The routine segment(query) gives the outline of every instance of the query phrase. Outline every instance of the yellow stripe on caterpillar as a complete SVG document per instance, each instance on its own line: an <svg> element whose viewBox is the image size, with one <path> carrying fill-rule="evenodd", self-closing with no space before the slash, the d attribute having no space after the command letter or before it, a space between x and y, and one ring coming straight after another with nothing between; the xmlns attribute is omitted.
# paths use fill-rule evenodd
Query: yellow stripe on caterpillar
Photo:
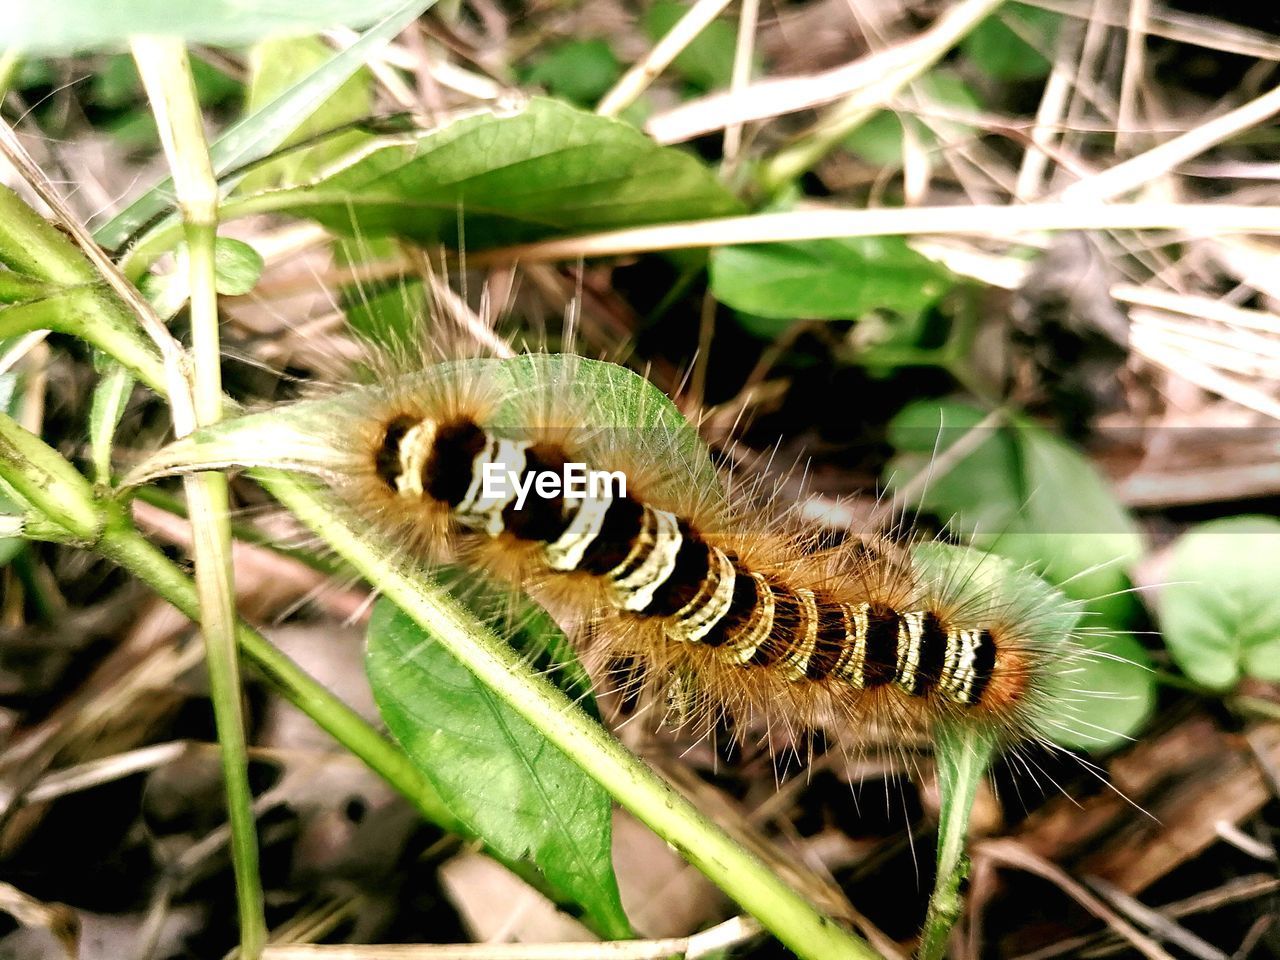
<svg viewBox="0 0 1280 960"><path fill-rule="evenodd" d="M805 678L810 660L816 648L818 632L818 610L814 591L804 588L799 588L794 591L800 603L803 623L795 628L803 631L800 640L782 660L780 664L783 674L788 680L797 681Z"/></svg>
<svg viewBox="0 0 1280 960"><path fill-rule="evenodd" d="M690 642L700 642L729 610L736 583L736 573L733 563L725 553L717 548L711 547L710 554L712 562L711 571L698 595L688 604L674 615L675 622L667 627L667 634L671 639Z"/></svg>
<svg viewBox="0 0 1280 960"><path fill-rule="evenodd" d="M776 606L774 593L763 575L754 572L750 574L756 585L757 601L750 620L744 626L738 635L731 638L727 650L734 661L744 664L751 660L759 647L773 630Z"/></svg>
<svg viewBox="0 0 1280 960"><path fill-rule="evenodd" d="M865 684L866 640L869 628L869 604L863 603L856 606L841 603L845 619L846 646L843 653L832 671L833 675L857 688L862 688Z"/></svg>
<svg viewBox="0 0 1280 960"><path fill-rule="evenodd" d="M650 603L656 590L663 584L675 569L677 557L683 538L680 532L678 519L668 511L647 508L653 512L655 527L652 548L641 564L631 573L616 581L614 587L623 609L634 612L644 610Z"/></svg>
<svg viewBox="0 0 1280 960"><path fill-rule="evenodd" d="M567 528L557 540L545 546L544 551L548 565L553 571L570 572L577 569L586 551L599 534L609 507L613 500L612 494L605 492L600 496L566 501L566 511L570 510L570 504L577 503Z"/></svg>

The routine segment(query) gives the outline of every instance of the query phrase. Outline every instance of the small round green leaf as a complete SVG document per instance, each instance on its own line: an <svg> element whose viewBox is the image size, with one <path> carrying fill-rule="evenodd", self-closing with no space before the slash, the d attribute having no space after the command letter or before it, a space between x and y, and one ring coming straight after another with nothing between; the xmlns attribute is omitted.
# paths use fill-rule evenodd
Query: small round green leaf
<svg viewBox="0 0 1280 960"><path fill-rule="evenodd" d="M217 237L215 244L215 284L218 293L226 296L247 294L256 284L265 265L262 256L247 243L229 237ZM147 274L138 286L161 317L170 317L183 307L190 295L190 271L189 250L184 241L176 249L172 268L164 272Z"/></svg>
<svg viewBox="0 0 1280 960"><path fill-rule="evenodd" d="M540 85L550 93L583 106L594 104L610 89L622 73L621 65L606 42L598 39L572 41L558 45L545 52L541 59L528 71L526 79L530 83Z"/></svg>
<svg viewBox="0 0 1280 960"><path fill-rule="evenodd" d="M1000 81L1020 81L1041 79L1049 74L1051 65L1048 54L1052 49L1061 21L1059 14L1020 3L1007 3L994 15L986 19L970 32L961 45L962 52L973 65L993 79Z"/></svg>
<svg viewBox="0 0 1280 960"><path fill-rule="evenodd" d="M1092 752L1103 752L1123 746L1145 725L1155 708L1157 685L1148 652L1132 634L1116 633L1093 638L1085 637L1086 650L1072 667L1071 683L1079 692L1072 696L1072 703L1062 712L1059 725L1055 727L1051 739L1060 746Z"/></svg>
<svg viewBox="0 0 1280 960"><path fill-rule="evenodd" d="M1169 651L1182 670L1194 681L1217 690L1229 689L1245 676L1273 682L1280 681L1280 535L1280 521L1266 516L1241 516L1200 524L1177 541L1158 603L1159 619Z"/></svg>
<svg viewBox="0 0 1280 960"><path fill-rule="evenodd" d="M235 296L247 294L253 289L261 275L264 265L263 257L250 245L242 241L226 237L218 237L215 246L216 289L220 295Z"/></svg>

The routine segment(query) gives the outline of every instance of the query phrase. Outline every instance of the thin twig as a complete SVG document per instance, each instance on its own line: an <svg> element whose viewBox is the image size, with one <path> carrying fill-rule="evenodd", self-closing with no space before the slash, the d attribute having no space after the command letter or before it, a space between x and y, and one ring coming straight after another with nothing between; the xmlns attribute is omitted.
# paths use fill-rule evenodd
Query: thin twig
<svg viewBox="0 0 1280 960"><path fill-rule="evenodd" d="M1150 11L1150 0L1130 0L1127 28L1125 57L1123 66L1115 142L1115 150L1117 154L1127 153L1137 131L1137 99L1140 86L1144 76L1147 27Z"/></svg>
<svg viewBox="0 0 1280 960"><path fill-rule="evenodd" d="M739 94L750 82L754 57L755 37L758 22L759 0L742 0L735 49L735 53L730 85L730 94ZM743 124L735 123L725 127L723 152L725 167L731 170L736 164L742 139Z"/></svg>
<svg viewBox="0 0 1280 960"><path fill-rule="evenodd" d="M1081 26L1072 22L1064 26L1058 40L1052 69L1044 89L1030 136L1032 146L1028 147L1019 170L1013 197L1020 201L1027 201L1040 194L1049 155L1048 148L1061 124L1069 99L1071 80L1079 61L1084 32Z"/></svg>
<svg viewBox="0 0 1280 960"><path fill-rule="evenodd" d="M1121 196L1169 172L1179 165L1245 130L1264 122L1280 112L1280 85L1267 93L1232 111L1201 124L1177 137L1089 178L1068 186L1059 193L1064 202L1102 202Z"/></svg>
<svg viewBox="0 0 1280 960"><path fill-rule="evenodd" d="M1228 960L1227 955L1203 940L1160 912L1147 906L1114 885L1100 878L1090 877L1087 882L1124 914L1149 929L1153 934L1185 951L1200 960Z"/></svg>
<svg viewBox="0 0 1280 960"><path fill-rule="evenodd" d="M267 947L262 960L661 960L675 956L693 960L722 952L758 936L761 929L758 923L748 917L736 917L709 929L688 937L647 940L529 944L517 943L452 944L336 945L284 944Z"/></svg>
<svg viewBox="0 0 1280 960"><path fill-rule="evenodd" d="M819 209L654 225L550 240L472 253L467 257L473 266L520 261L550 261L699 247L854 237L925 234L988 237L1012 241L1020 234L1045 231L1166 229L1197 237L1219 233L1255 233L1280 234L1280 208L1251 206L1161 203L1083 205L1079 204L1043 203L1018 206L985 205L854 210Z"/></svg>
<svg viewBox="0 0 1280 960"><path fill-rule="evenodd" d="M1100 919L1149 960L1175 960L1163 948L1127 921L1059 867L1013 840L984 841L973 850L973 856L988 858L997 863L1018 868L1039 876L1055 885Z"/></svg>
<svg viewBox="0 0 1280 960"><path fill-rule="evenodd" d="M644 128L660 143L680 142L736 124L765 119L819 106L851 96L859 96L859 102L874 107L884 104L906 84L929 68L980 20L999 4L1000 0L966 0L945 12L930 28L911 39L830 70L803 76L764 80L736 90L708 95L651 117Z"/></svg>
<svg viewBox="0 0 1280 960"><path fill-rule="evenodd" d="M616 116L633 103L688 45L728 6L729 0L698 0L660 41L651 49L647 55L630 69L600 101L596 112L603 116Z"/></svg>

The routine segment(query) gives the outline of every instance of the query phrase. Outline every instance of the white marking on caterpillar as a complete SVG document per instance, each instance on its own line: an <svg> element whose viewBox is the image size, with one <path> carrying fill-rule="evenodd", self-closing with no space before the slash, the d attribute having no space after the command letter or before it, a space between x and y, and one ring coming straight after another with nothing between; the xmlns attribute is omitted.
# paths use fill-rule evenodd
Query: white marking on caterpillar
<svg viewBox="0 0 1280 960"><path fill-rule="evenodd" d="M714 547L709 547L709 573L698 595L674 615L676 622L667 628L667 635L675 640L699 643L727 613L731 604L737 576L733 563L724 552Z"/></svg>
<svg viewBox="0 0 1280 960"><path fill-rule="evenodd" d="M957 670L964 652L965 642L963 635L964 631L957 629L951 629L947 631L944 661L938 681L938 688L945 694L949 694L954 684Z"/></svg>
<svg viewBox="0 0 1280 960"><path fill-rule="evenodd" d="M425 467L434 446L437 429L435 421L424 418L407 431L400 442L398 456L400 471L396 479L396 490L402 497L421 497L424 493L422 482Z"/></svg>
<svg viewBox="0 0 1280 960"><path fill-rule="evenodd" d="M780 666L786 678L793 681L805 678L809 661L812 657L816 646L818 629L818 611L814 591L803 588L798 588L793 592L800 602L802 618L804 622L804 635L800 641L781 662Z"/></svg>
<svg viewBox="0 0 1280 960"><path fill-rule="evenodd" d="M960 653L957 667L951 678L950 683L944 687L944 692L956 702L963 704L971 703L973 687L976 680L976 655L983 642L981 629L951 631L959 636Z"/></svg>
<svg viewBox="0 0 1280 960"><path fill-rule="evenodd" d="M570 572L577 568L590 544L598 537L608 510L613 501L612 495L599 496L578 501L566 501L566 510L572 509L571 504L577 505L566 529L557 540L545 546L544 551L549 566L555 571Z"/></svg>
<svg viewBox="0 0 1280 960"><path fill-rule="evenodd" d="M753 617L731 641L728 649L734 660L744 664L751 660L759 646L773 630L776 602L772 589L761 574L751 573L751 577L756 581L757 599L753 612Z"/></svg>
<svg viewBox="0 0 1280 960"><path fill-rule="evenodd" d="M869 629L869 604L863 603L854 607L845 603L840 603L845 617L845 631L846 643L845 648L832 671L832 674L858 688L865 687L865 671L867 636Z"/></svg>
<svg viewBox="0 0 1280 960"><path fill-rule="evenodd" d="M528 487L527 481L522 491L518 480L524 471L529 443L490 436L483 449L473 460L471 482L466 495L453 511L459 522L468 527L481 530L494 538L503 532L502 510L514 499L518 510L521 506ZM492 483L496 474L500 482Z"/></svg>
<svg viewBox="0 0 1280 960"><path fill-rule="evenodd" d="M615 582L615 588L621 601L620 606L627 611L639 612L649 605L657 589L668 579L675 568L677 556L683 540L678 524L678 518L668 511L647 508L654 515L656 528L654 532L653 545L649 553L635 570Z"/></svg>
<svg viewBox="0 0 1280 960"><path fill-rule="evenodd" d="M916 690L919 678L918 674L921 650L925 613L920 611L901 613L897 646L897 660L894 679L897 684L909 692Z"/></svg>

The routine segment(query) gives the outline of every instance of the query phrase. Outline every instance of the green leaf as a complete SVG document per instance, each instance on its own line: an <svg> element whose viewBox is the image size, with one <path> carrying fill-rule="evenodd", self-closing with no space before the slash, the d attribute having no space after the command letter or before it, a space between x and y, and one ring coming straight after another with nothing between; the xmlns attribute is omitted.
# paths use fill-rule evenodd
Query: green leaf
<svg viewBox="0 0 1280 960"><path fill-rule="evenodd" d="M93 392L89 422L89 436L95 483L106 486L111 483L111 457L114 445L115 432L124 413L135 382L134 378L124 366L111 359L103 358L99 364L103 369Z"/></svg>
<svg viewBox="0 0 1280 960"><path fill-rule="evenodd" d="M388 600L375 605L369 628L368 673L386 724L457 817L504 858L531 860L554 886L582 906L607 936L628 937L631 931L621 905L611 860L611 803L606 792L466 670L449 653ZM542 631L555 629L545 617L529 628Z"/></svg>
<svg viewBox="0 0 1280 960"><path fill-rule="evenodd" d="M650 223L722 216L742 212L738 202L700 161L676 148L660 146L627 123L594 115L554 100L535 98L515 112L471 114L438 128L385 140L314 184L252 198L255 207L312 217L334 230L368 236L395 235L427 244L465 245L472 250L540 239L557 234L602 230Z"/></svg>
<svg viewBox="0 0 1280 960"><path fill-rule="evenodd" d="M295 84L311 75L333 56L332 49L316 37L265 40L255 45L249 53L250 77L245 113L253 116ZM249 172L238 188L243 193L257 192L266 188L299 183L316 173L326 164L348 153L371 136L361 131L350 130L320 139L312 146L292 151ZM372 87L368 70L358 71L310 113L279 146L284 149L369 116L373 109Z"/></svg>
<svg viewBox="0 0 1280 960"><path fill-rule="evenodd" d="M929 72L911 85L909 90L920 102L919 112L924 119L917 118L911 110L876 112L844 140L846 148L874 165L892 167L902 166L903 158L904 123L910 125L918 141L926 148L934 148L941 142L951 142L973 134L974 128L956 121L929 116L932 106L976 113L982 106L970 87L951 69L943 67Z"/></svg>
<svg viewBox="0 0 1280 960"><path fill-rule="evenodd" d="M713 251L711 259L711 288L715 298L739 311L767 318L855 319L872 310L883 309L914 317L938 301L956 281L947 269L910 249L902 237L882 237L821 240L722 247Z"/></svg>
<svg viewBox="0 0 1280 960"><path fill-rule="evenodd" d="M200 2L165 0L59 0L55 10L37 3L17 3L8 7L0 49L16 48L28 53L67 55L93 49L126 49L131 36L142 34L177 36L189 42L234 46L281 34L306 34L341 25L361 28L398 8L398 0L275 0L268 4L247 4L240 0L204 0Z"/></svg>
<svg viewBox="0 0 1280 960"><path fill-rule="evenodd" d="M217 292L225 296L244 295L251 291L260 277L264 264L263 258L253 247L242 241L226 237L217 237L215 243L215 281ZM152 273L145 276L139 284L140 289L161 317L172 317L187 301L190 294L190 273L188 247L185 242L176 247L173 268L163 273Z"/></svg>
<svg viewBox="0 0 1280 960"><path fill-rule="evenodd" d="M1197 683L1219 690L1230 689L1244 676L1272 682L1280 680L1280 521L1271 517L1247 515L1201 523L1177 540L1158 603L1159 619L1170 654L1185 673Z"/></svg>
<svg viewBox="0 0 1280 960"><path fill-rule="evenodd" d="M1156 708L1157 684L1148 652L1133 635L1125 633L1111 633L1093 637L1086 634L1081 638L1086 648L1072 667L1071 685L1077 690L1071 697L1070 709L1062 712L1058 726L1054 728L1051 739L1063 747L1099 753L1125 746L1145 725ZM1086 618L1086 630L1092 618Z"/></svg>
<svg viewBox="0 0 1280 960"><path fill-rule="evenodd" d="M985 74L997 81L1017 81L1036 80L1048 76L1052 65L1047 53L1052 50L1061 22L1060 14L1019 3L1008 3L1001 7L999 12L983 21L961 42L962 54Z"/></svg>
<svg viewBox="0 0 1280 960"><path fill-rule="evenodd" d="M216 173L220 176L235 168L267 156L319 105L352 76L369 57L433 4L435 0L408 0L398 4L380 21L366 31L356 43L335 54L324 64L295 84L265 107L228 128L210 147L210 156ZM95 240L108 249L118 248L138 229L172 208L173 182L167 177L94 232ZM237 180L233 179L222 182L224 192L230 190Z"/></svg>
<svg viewBox="0 0 1280 960"><path fill-rule="evenodd" d="M550 48L526 74L526 82L543 86L549 93L583 106L595 103L611 88L622 72L621 65L606 41L598 39L569 41Z"/></svg>
<svg viewBox="0 0 1280 960"><path fill-rule="evenodd" d="M1124 567L1142 554L1143 543L1137 526L1090 463L1068 445L1033 423L1020 421L993 429L962 459L946 472L931 476L917 505L951 523L955 530L1007 557L1030 563L1074 597L1089 600L1129 586ZM889 425L889 441L899 454L889 465L885 482L900 487L929 467L935 452L942 453L981 422L984 413L970 405L953 401L926 401L906 406Z"/></svg>
<svg viewBox="0 0 1280 960"><path fill-rule="evenodd" d="M626 452L628 461L648 466L656 474L646 479L646 490L655 498L681 500L691 488L710 501L723 494L720 477L698 432L666 395L641 375L617 365L566 354L531 354L504 360L459 360L456 366L496 387L491 395L503 398L492 412L490 421L496 429L528 430L527 415L530 402L545 403L561 402L582 413L582 422L590 424L597 448L614 448Z"/></svg>
<svg viewBox="0 0 1280 960"><path fill-rule="evenodd" d="M1108 734L1077 724L1053 737L1066 745L1099 748L1135 731L1149 711L1155 688L1145 651L1122 634L1108 637L1108 632L1124 631L1136 610L1125 568L1143 553L1143 540L1137 527L1089 462L1064 442L1031 423L1020 421L990 430L967 455L947 471L931 475L915 505L937 516L975 544L1033 569L1084 605L1086 635L1098 633L1101 654L1083 667L1091 676L1091 688L1100 691L1086 714L1104 717ZM970 405L951 401L927 401L908 406L890 423L889 440L898 452L886 471L886 483L899 489L931 466L936 451L940 455L979 424L984 414ZM1108 649L1129 661L1131 665L1107 662Z"/></svg>
<svg viewBox="0 0 1280 960"><path fill-rule="evenodd" d="M717 19L708 24L675 58L671 66L674 71L688 81L691 86L700 91L727 87L731 81L736 45L736 28L725 20ZM661 0L648 8L643 17L643 27L650 40L656 42L666 35L689 10L689 5Z"/></svg>

